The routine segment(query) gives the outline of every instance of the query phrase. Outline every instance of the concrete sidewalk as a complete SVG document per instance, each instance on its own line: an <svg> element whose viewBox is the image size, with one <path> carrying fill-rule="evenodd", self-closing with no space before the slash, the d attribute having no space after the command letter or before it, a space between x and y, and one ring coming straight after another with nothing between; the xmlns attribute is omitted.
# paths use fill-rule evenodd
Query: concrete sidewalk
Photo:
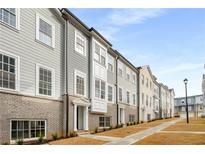
<svg viewBox="0 0 205 154"><path fill-rule="evenodd" d="M97 135L93 134L83 134L85 135L80 135L80 137L83 137L96 139L106 141L114 142L119 140L123 138L118 137L104 136Z"/></svg>
<svg viewBox="0 0 205 154"><path fill-rule="evenodd" d="M172 125L181 120L182 119L179 119L177 120L166 122L152 128L148 129L145 130L134 134L128 136L117 140L116 141L112 141L108 143L105 144L108 145L129 145L134 143L144 138L160 131Z"/></svg>

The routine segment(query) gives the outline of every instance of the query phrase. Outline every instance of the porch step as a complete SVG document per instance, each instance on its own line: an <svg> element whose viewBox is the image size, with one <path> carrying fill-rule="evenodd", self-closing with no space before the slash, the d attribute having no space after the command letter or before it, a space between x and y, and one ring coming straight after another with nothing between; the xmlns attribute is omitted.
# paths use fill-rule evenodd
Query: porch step
<svg viewBox="0 0 205 154"><path fill-rule="evenodd" d="M90 131L86 131L82 130L83 131L77 131L78 136L88 134L90 134Z"/></svg>

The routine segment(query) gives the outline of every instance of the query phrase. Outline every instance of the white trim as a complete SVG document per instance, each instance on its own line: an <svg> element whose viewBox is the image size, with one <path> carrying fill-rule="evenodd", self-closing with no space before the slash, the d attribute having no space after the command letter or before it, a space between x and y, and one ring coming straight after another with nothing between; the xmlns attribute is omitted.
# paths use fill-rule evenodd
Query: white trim
<svg viewBox="0 0 205 154"><path fill-rule="evenodd" d="M103 101L107 101L108 100L107 97L107 91L106 93L107 89L107 82L106 81L101 79L97 77L95 77L94 80L94 98L97 100ZM95 94L95 80L99 80L100 84L100 97L96 97ZM104 82L105 84L105 99L102 99L101 96L101 83Z"/></svg>
<svg viewBox="0 0 205 154"><path fill-rule="evenodd" d="M84 34L75 28L75 34L74 38L75 42L74 40L75 51L81 55L85 57L87 56L87 38L83 35ZM84 45L85 50L83 55L80 51L79 52L76 46L76 42L77 44L76 39L77 36L84 40L85 44L84 43L85 47Z"/></svg>
<svg viewBox="0 0 205 154"><path fill-rule="evenodd" d="M123 88L120 86L118 86L118 100L119 102L123 102ZM120 100L119 90L121 87L122 91L122 100Z"/></svg>
<svg viewBox="0 0 205 154"><path fill-rule="evenodd" d="M79 96L83 96L86 97L87 95L87 89L86 91L87 87L87 83L86 85L87 79L87 75L84 73L76 69L74 71L74 83L73 81L74 85L74 94ZM84 95L77 94L76 89L77 91L76 86L76 77L77 75L83 78L84 78L84 85L85 83L84 88Z"/></svg>
<svg viewBox="0 0 205 154"><path fill-rule="evenodd" d="M48 128L47 125L47 119L39 119L33 118L35 119L10 119L10 131L9 132L10 136L10 140L11 144L13 144L17 141L16 140L12 140L12 133L11 135L12 127L12 121L30 121L28 122L33 121L44 121L45 123L45 135L44 139L47 139L47 131L48 133L47 128ZM37 138L28 138L22 140L24 141L29 141L38 140L38 136ZM30 126L29 129L30 131Z"/></svg>
<svg viewBox="0 0 205 154"><path fill-rule="evenodd" d="M5 91L9 91L18 92L20 91L20 57L11 53L8 52L0 49L0 53L1 53L10 57L14 58L15 60L16 65L15 66L15 72L16 70L15 76L16 74L15 79L16 83L15 84L15 90L13 89L6 88L0 87L0 92L1 90Z"/></svg>
<svg viewBox="0 0 205 154"><path fill-rule="evenodd" d="M37 13L36 14L36 39L44 44L53 48L55 48L55 24L49 20L45 17ZM51 46L43 42L39 39L39 19L41 19L51 25L52 29L52 45Z"/></svg>
<svg viewBox="0 0 205 154"><path fill-rule="evenodd" d="M0 21L0 24L7 26L12 29L15 30L15 29L19 31L20 29L20 8L15 8L16 14L16 26L15 27L3 21Z"/></svg>
<svg viewBox="0 0 205 154"><path fill-rule="evenodd" d="M51 97L55 97L55 70L54 69L38 63L36 63L36 96ZM45 69L47 69L51 71L52 73L52 90L51 95L47 95L39 94L39 70L41 67Z"/></svg>
<svg viewBox="0 0 205 154"><path fill-rule="evenodd" d="M111 84L107 83L107 97L108 103L112 103L113 105L115 97L114 96L114 92L115 94L114 90L114 86ZM112 87L112 101L109 101L108 97L109 91L108 86Z"/></svg>
<svg viewBox="0 0 205 154"><path fill-rule="evenodd" d="M130 90L126 90L126 102L127 104L131 104L131 98L130 100L131 96L130 98L131 94ZM127 96L127 92L129 92L129 103L127 97Z"/></svg>

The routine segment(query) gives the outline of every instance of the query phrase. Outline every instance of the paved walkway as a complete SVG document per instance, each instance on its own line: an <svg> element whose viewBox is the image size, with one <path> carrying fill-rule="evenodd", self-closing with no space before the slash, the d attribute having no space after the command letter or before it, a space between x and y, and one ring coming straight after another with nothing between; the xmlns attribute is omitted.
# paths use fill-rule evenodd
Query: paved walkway
<svg viewBox="0 0 205 154"><path fill-rule="evenodd" d="M160 131L174 124L180 120L182 119L178 119L178 120L171 121L163 123L155 127L153 127L149 129L147 129L143 131L136 133L120 139L115 141L112 141L108 143L105 144L108 145L129 145L134 143L144 138Z"/></svg>
<svg viewBox="0 0 205 154"><path fill-rule="evenodd" d="M181 133L179 134L184 133L185 133L188 134L186 133L191 134L205 134L205 132L197 131L161 131L159 132L166 133Z"/></svg>

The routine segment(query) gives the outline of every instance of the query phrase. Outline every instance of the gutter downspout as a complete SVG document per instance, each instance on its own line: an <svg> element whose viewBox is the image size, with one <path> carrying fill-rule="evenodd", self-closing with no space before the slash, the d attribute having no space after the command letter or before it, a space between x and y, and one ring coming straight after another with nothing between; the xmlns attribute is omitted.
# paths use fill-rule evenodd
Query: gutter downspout
<svg viewBox="0 0 205 154"><path fill-rule="evenodd" d="M138 97L137 110L138 116L137 121L139 125L140 121L140 71L141 67L138 68L138 73L137 78L138 76L137 85L137 99Z"/></svg>
<svg viewBox="0 0 205 154"><path fill-rule="evenodd" d="M116 72L115 70L116 78L116 85L115 83L116 89L116 98L117 112L117 126L119 123L119 112L118 114L119 109L118 98L118 63L119 55L117 55L116 60Z"/></svg>
<svg viewBox="0 0 205 154"><path fill-rule="evenodd" d="M69 105L69 101L68 86L68 39L67 35L68 31L68 21L69 20L65 19L65 70L66 86L66 91L65 89L66 97L66 137L68 137L69 125L69 115L68 111L69 113L69 107L70 109Z"/></svg>

